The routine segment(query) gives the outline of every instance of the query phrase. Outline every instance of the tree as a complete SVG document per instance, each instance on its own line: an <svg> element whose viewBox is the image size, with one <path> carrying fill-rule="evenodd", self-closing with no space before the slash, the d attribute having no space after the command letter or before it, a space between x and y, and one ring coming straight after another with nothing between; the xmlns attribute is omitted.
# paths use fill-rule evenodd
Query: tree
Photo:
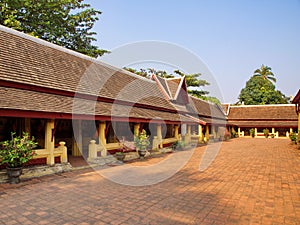
<svg viewBox="0 0 300 225"><path fill-rule="evenodd" d="M193 96L216 104L221 104L221 103L216 97L206 96L210 93L208 91L200 90L198 88L203 87L210 84L206 80L202 80L198 78L201 76L201 73L189 74L185 74L179 70L175 70L174 73L182 77L185 76L188 89L188 93ZM154 74L163 78L174 78L175 76L174 74L170 74L163 70L157 70L152 68L144 69L137 70L132 68L128 68L124 67L124 69L131 72L144 77L150 78Z"/></svg>
<svg viewBox="0 0 300 225"><path fill-rule="evenodd" d="M144 69L140 69L139 71L135 69L131 68L128 68L124 67L124 69L130 72L138 75L144 77L149 78L148 72Z"/></svg>
<svg viewBox="0 0 300 225"><path fill-rule="evenodd" d="M98 57L109 51L100 49L96 46L91 43L96 40L93 36L97 33L91 31L101 12L90 7L90 5L83 3L83 0L20 0L0 0L0 24L23 32L50 42L93 57Z"/></svg>
<svg viewBox="0 0 300 225"><path fill-rule="evenodd" d="M271 71L271 67L266 66L262 64L262 65L258 70L257 68L254 72L254 76L260 77L264 79L264 80L268 80L275 83L276 82L276 78L275 78L273 73Z"/></svg>
<svg viewBox="0 0 300 225"><path fill-rule="evenodd" d="M163 78L174 78L174 75L172 74L168 74L166 71L162 70L157 70L153 68L149 68L145 69L141 68L139 70L133 69L135 68L130 68L124 67L123 69L127 70L128 71L136 74L150 79L153 74L154 74Z"/></svg>
<svg viewBox="0 0 300 225"><path fill-rule="evenodd" d="M262 79L261 77L257 76L252 76L246 83L246 87L242 89L239 96L239 104L243 103L246 105L253 105L262 104L260 105L269 104L284 104L288 103L288 98L278 90L275 90L275 85L268 80L266 79Z"/></svg>

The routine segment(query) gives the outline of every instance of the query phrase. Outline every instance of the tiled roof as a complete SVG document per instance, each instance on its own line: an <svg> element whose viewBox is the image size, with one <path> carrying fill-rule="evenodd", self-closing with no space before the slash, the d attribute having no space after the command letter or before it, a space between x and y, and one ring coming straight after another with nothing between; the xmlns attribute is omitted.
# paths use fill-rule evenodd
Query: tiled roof
<svg viewBox="0 0 300 225"><path fill-rule="evenodd" d="M299 104L300 102L300 88L299 90L295 97L293 98L292 103L295 104Z"/></svg>
<svg viewBox="0 0 300 225"><path fill-rule="evenodd" d="M222 104L221 107L222 105L223 112L227 115L228 115L230 104Z"/></svg>
<svg viewBox="0 0 300 225"><path fill-rule="evenodd" d="M163 90L161 91L165 92L165 93L168 97L168 99L171 99L171 96L169 91L168 88L166 81L166 79L164 79L158 76L155 76L155 77L158 81L160 84L157 85L161 85L161 86Z"/></svg>
<svg viewBox="0 0 300 225"><path fill-rule="evenodd" d="M258 105L236 106L230 106L228 118L228 124L234 124L240 126L255 126L253 125L260 126L274 126L278 127L283 126L297 126L297 115L295 110L295 106L291 104L279 104L277 105Z"/></svg>
<svg viewBox="0 0 300 225"><path fill-rule="evenodd" d="M226 121L226 118L220 107L218 105L207 102L198 98L196 98L192 96L189 97L190 101L190 107L194 109L200 116L218 118L223 120L225 119Z"/></svg>
<svg viewBox="0 0 300 225"><path fill-rule="evenodd" d="M174 78L170 79L166 79L166 84L167 82L169 92L171 97L173 98L171 99L175 99L176 94L178 90L179 87L180 89L179 85L181 81L182 78Z"/></svg>
<svg viewBox="0 0 300 225"><path fill-rule="evenodd" d="M188 100L188 103L184 104L179 104L175 101L172 101L173 106L180 112L187 113L194 115L197 119L200 115L202 121L203 120L207 123L211 124L212 123L224 124L224 120L226 123L226 117L223 111L220 107L215 104L213 104L192 96L187 96ZM182 83L182 77L180 78L164 79L156 76L155 79L159 81L158 85L160 85L167 92L172 96L171 100L175 98L178 93L182 92L182 96L186 95L186 91L182 88L180 84ZM211 119L214 118L213 120Z"/></svg>
<svg viewBox="0 0 300 225"><path fill-rule="evenodd" d="M155 82L148 79L142 78L123 70L116 69L99 61L52 44L33 37L28 36L4 27L0 25L0 80L7 81L60 90L100 96L105 98L116 99L158 107L167 108L172 108L171 104L166 100L159 90Z"/></svg>
<svg viewBox="0 0 300 225"><path fill-rule="evenodd" d="M128 116L127 108L130 109L129 116L133 118L140 118L151 119L159 117L167 121L180 121L176 111L186 114L194 114L202 116L207 120L212 116L218 118L223 118L224 116L217 106L201 101L193 100L193 106L187 108L182 103L180 106L172 103L160 89L156 82L136 75L124 70L115 68L90 57L81 54L13 30L0 25L0 80L1 94L0 109L5 109L41 112L66 113L70 114L78 107L85 109L84 114L94 113L94 108L96 109L95 113L100 116L104 115L109 116L114 108L118 109L118 116ZM170 98L174 98L178 92L180 84L183 78L171 79L167 81L158 77L158 79ZM79 93L94 97L100 97L102 102L97 102L96 107L90 108L96 103L83 98L80 105L73 108L73 96ZM120 110L119 103L113 104L111 102L116 100L121 100L123 104L135 105L134 107L122 105ZM183 116L184 120L190 121L188 117ZM24 90L16 88L25 88Z"/></svg>
<svg viewBox="0 0 300 225"><path fill-rule="evenodd" d="M43 113L49 112L49 107L51 107L51 111L53 114L57 113L58 115L62 113L78 115L89 115L115 117L136 118L152 120L157 119L157 120L174 121L180 122L180 121L193 122L185 117L182 117L178 114L155 110L136 107L134 106L122 105L76 98L32 91L12 88L0 87L0 110L19 110L31 112L38 112Z"/></svg>
<svg viewBox="0 0 300 225"><path fill-rule="evenodd" d="M256 120L246 121L230 121L229 119L228 124L231 125L235 125L240 127L259 128L257 127L270 128L274 127L287 128L293 128L297 127L297 121L282 120L272 121L261 121Z"/></svg>

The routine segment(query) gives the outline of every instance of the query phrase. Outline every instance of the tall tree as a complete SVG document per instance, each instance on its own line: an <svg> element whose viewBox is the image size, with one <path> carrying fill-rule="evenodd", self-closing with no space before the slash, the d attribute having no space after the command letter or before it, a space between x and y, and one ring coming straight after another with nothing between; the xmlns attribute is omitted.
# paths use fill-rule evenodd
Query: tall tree
<svg viewBox="0 0 300 225"><path fill-rule="evenodd" d="M94 36L96 33L91 31L101 12L90 7L90 5L83 3L83 0L0 0L0 24L46 40L50 42L93 57L98 57L109 51L100 49L96 46L91 43L96 40Z"/></svg>
<svg viewBox="0 0 300 225"><path fill-rule="evenodd" d="M261 105L268 104L284 104L288 103L288 97L287 97L279 91L275 89L275 85L268 80L266 79L262 79L261 77L257 76L252 76L246 83L246 87L242 89L239 96L239 100L238 104L252 105L256 105L261 104Z"/></svg>
<svg viewBox="0 0 300 225"><path fill-rule="evenodd" d="M262 65L258 70L257 68L254 72L254 76L260 77L264 79L264 80L268 80L275 83L276 82L276 78L275 78L273 73L271 71L271 67L266 66L262 64Z"/></svg>

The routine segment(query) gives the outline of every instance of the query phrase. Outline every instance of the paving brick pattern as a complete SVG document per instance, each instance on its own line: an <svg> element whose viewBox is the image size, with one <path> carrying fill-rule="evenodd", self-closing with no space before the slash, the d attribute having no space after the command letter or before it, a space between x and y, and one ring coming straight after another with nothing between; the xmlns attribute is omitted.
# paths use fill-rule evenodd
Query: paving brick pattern
<svg viewBox="0 0 300 225"><path fill-rule="evenodd" d="M88 169L24 181L19 185L0 184L0 224L113 224L207 224L300 224L300 152L289 140L279 139L253 139L241 138L224 142L218 156L209 168L201 173L198 169L201 157L204 153L205 147L198 148L186 166L170 179L155 185L140 187L123 186L105 179L92 169Z"/></svg>

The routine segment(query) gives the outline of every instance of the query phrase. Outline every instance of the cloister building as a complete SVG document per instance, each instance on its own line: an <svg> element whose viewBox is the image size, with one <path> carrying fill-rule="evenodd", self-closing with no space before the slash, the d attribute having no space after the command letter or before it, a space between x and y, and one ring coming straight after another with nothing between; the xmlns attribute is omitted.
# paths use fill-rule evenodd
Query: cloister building
<svg viewBox="0 0 300 225"><path fill-rule="evenodd" d="M185 78L165 80L154 76L150 80L120 69L116 68L89 57L8 28L0 26L0 140L5 140L9 138L12 131L19 133L25 131L36 137L39 147L36 157L48 164L67 161L67 155L93 157L100 155L106 156L107 152L118 148L122 139L132 143L134 134L145 129L150 136L152 149L157 149L181 139L188 143L194 139L202 140L209 139L211 134L215 137L220 136L227 119L219 106L188 96ZM97 152L89 153L88 148L91 140L95 140L98 145Z"/></svg>
<svg viewBox="0 0 300 225"><path fill-rule="evenodd" d="M288 135L286 133L297 129L297 116L294 105L258 106L229 106L224 110L219 106L188 95L185 77L165 79L153 75L150 80L124 70L105 64L100 61L0 25L0 142L10 138L10 133L26 131L36 138L38 145L36 160L40 163L52 165L58 162L68 162L68 155L91 157L105 156L119 148L122 141L133 142L134 135L145 129L150 136L151 148L155 150L181 140L188 144L192 142L198 143L212 139L222 139L226 133L236 130L240 136L248 135L249 128L255 128L257 137L261 134L261 129L268 127L277 137ZM94 152L90 152L88 147L92 142L98 146Z"/></svg>

